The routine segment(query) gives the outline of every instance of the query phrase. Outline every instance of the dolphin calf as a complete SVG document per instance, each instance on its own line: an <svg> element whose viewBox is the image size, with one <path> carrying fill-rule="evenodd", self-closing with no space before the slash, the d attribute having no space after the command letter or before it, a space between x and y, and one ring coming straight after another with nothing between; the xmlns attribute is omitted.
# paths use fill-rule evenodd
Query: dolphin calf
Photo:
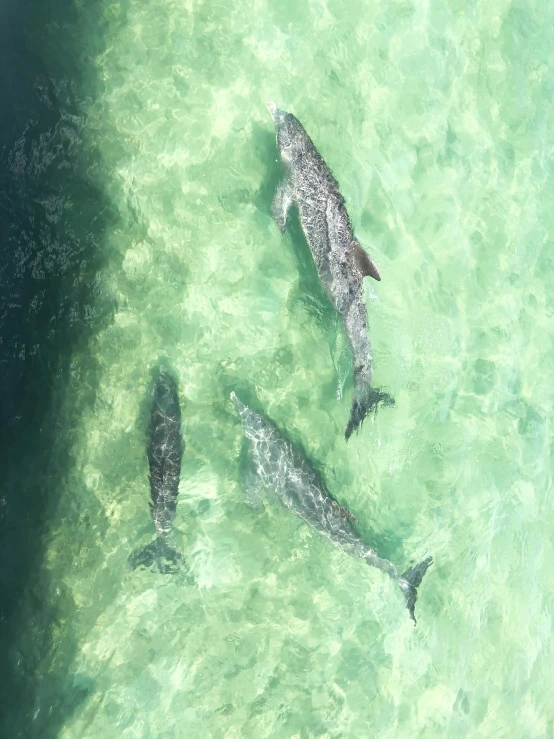
<svg viewBox="0 0 554 739"><path fill-rule="evenodd" d="M129 564L134 569L140 566L149 567L155 564L158 570L165 574L176 571L178 565L185 561L183 556L167 542L167 537L171 530L176 512L181 462L184 446L181 434L181 412L176 382L164 368L160 368L154 387L147 444L147 452L149 464L149 477L151 497L150 512L158 534L157 538L141 550L133 553L129 558Z"/></svg>
<svg viewBox="0 0 554 739"><path fill-rule="evenodd" d="M382 570L397 582L405 598L410 617L415 621L415 605L417 598L417 589L433 560L429 557L400 575L394 565L389 561L380 557L375 550L365 543L352 524L358 522L351 513L332 498L322 478L310 465L304 455L283 436L269 419L247 407L233 391L230 396L240 417L244 435L247 441L249 460L253 471L249 479L248 499L252 505L261 503L260 493L262 489L275 493L283 506L293 512L311 526L329 538L334 545L340 547L351 556L362 559L368 564Z"/></svg>
<svg viewBox="0 0 554 739"><path fill-rule="evenodd" d="M287 215L292 204L297 206L300 222L312 254L320 279L334 306L341 316L351 347L354 359L355 392L349 420L345 432L346 441L360 427L367 414L381 402L386 405L394 405L394 399L388 394L371 386L373 371L362 282L365 276L370 276L379 281L381 277L376 265L354 237L350 221L338 183L296 116L281 110L272 102L268 102L267 107L274 121L278 153L285 171L285 179L278 185L271 207L273 217L283 234L286 229Z"/></svg>

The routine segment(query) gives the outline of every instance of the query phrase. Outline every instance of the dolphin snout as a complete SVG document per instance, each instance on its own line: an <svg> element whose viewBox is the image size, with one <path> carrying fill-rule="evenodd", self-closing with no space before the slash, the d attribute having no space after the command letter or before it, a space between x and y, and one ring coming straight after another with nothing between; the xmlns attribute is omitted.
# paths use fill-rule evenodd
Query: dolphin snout
<svg viewBox="0 0 554 739"><path fill-rule="evenodd" d="M272 101L266 102L266 106L270 114L274 120L280 117L284 116L284 112L278 108L276 104Z"/></svg>
<svg viewBox="0 0 554 739"><path fill-rule="evenodd" d="M239 414L243 412L246 408L244 405L236 395L234 391L230 393L230 397L236 409Z"/></svg>

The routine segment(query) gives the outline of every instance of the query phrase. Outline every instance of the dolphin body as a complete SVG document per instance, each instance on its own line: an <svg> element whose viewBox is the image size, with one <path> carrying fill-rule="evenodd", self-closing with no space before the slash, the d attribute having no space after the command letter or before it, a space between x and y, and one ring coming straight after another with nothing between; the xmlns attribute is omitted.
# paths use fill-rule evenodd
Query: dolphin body
<svg viewBox="0 0 554 739"><path fill-rule="evenodd" d="M295 116L278 109L274 102L268 102L267 107L274 121L278 153L286 173L283 181L278 185L271 207L273 217L282 233L286 230L287 215L292 204L297 206L300 222L314 259L319 276L335 308L341 315L354 357L355 392L349 420L345 432L346 441L360 427L367 414L381 402L392 406L395 400L388 394L371 386L373 371L362 282L367 274L380 282L381 277L376 265L354 237L349 217L337 182L300 122Z"/></svg>
<svg viewBox="0 0 554 739"><path fill-rule="evenodd" d="M269 419L247 407L233 392L231 398L239 415L248 447L249 460L256 475L249 478L250 488L247 493L251 505L261 504L260 490L264 489L275 493L283 506L293 512L311 526L329 538L334 545L340 547L351 556L362 559L368 564L382 570L397 582L405 598L410 617L416 622L414 613L418 587L425 573L434 560L430 556L417 565L408 569L401 575L390 561L382 558L362 540L353 525L357 520L349 511L332 498L322 478L311 466L302 453L286 440Z"/></svg>
<svg viewBox="0 0 554 739"><path fill-rule="evenodd" d="M176 512L181 463L184 446L181 434L181 413L177 385L174 379L161 367L154 386L147 445L147 452L149 464L149 478L151 495L150 512L159 536L150 544L129 556L129 563L131 568L156 566L162 574L173 573L184 560L183 556L168 543L167 539L172 527Z"/></svg>

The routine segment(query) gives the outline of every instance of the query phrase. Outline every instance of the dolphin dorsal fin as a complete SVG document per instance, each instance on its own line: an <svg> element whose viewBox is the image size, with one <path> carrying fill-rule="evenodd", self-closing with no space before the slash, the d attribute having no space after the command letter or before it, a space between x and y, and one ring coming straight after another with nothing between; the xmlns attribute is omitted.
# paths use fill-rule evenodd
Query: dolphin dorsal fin
<svg viewBox="0 0 554 739"><path fill-rule="evenodd" d="M379 282L381 278L378 268L370 257L357 241L353 240L353 250L354 260L358 269L363 277L370 276Z"/></svg>

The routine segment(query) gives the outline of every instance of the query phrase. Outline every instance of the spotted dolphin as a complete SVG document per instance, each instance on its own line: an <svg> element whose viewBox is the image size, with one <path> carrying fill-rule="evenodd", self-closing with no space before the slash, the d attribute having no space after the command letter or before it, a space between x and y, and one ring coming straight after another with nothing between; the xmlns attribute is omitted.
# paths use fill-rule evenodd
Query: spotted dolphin
<svg viewBox="0 0 554 739"><path fill-rule="evenodd" d="M148 433L147 448L151 500L150 505L150 513L155 525L158 535L154 541L130 556L129 563L132 568L154 566L164 574L176 571L184 561L183 556L169 544L168 539L176 513L181 463L184 447L181 432L181 413L177 383L162 366L155 381Z"/></svg>
<svg viewBox="0 0 554 739"><path fill-rule="evenodd" d="M410 617L415 621L415 605L417 598L417 589L433 560L429 557L400 575L394 565L388 560L380 557L374 549L364 542L354 525L358 520L331 496L322 477L312 468L305 456L288 441L267 417L247 407L233 391L230 396L240 417L243 431L247 443L250 468L247 495L251 504L261 504L260 491L274 492L282 505L331 540L333 544L352 556L363 560L368 564L381 570L397 582L405 598Z"/></svg>
<svg viewBox="0 0 554 739"><path fill-rule="evenodd" d="M349 217L337 181L300 122L294 115L281 110L272 102L268 102L267 107L274 121L278 153L285 171L285 179L278 185L272 204L272 215L283 234L286 229L288 211L293 204L297 206L300 222L311 251L320 279L334 306L341 316L351 347L354 360L355 393L348 423L345 432L346 441L360 427L367 414L381 402L386 405L394 405L394 400L389 394L371 386L373 372L370 342L368 337L367 314L363 293L362 279L369 275L380 282L379 270L371 258L354 237Z"/></svg>

